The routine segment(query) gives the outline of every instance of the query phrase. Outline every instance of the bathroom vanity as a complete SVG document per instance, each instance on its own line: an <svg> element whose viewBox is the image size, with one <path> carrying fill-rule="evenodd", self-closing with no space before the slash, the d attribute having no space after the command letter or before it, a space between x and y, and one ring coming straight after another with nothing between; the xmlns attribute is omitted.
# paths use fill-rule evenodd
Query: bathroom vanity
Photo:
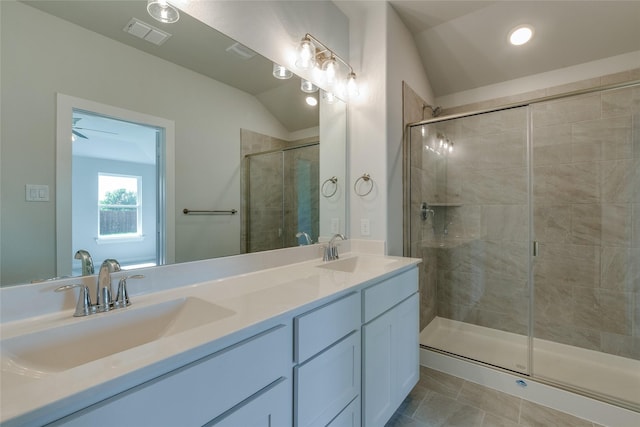
<svg viewBox="0 0 640 427"><path fill-rule="evenodd" d="M133 296L130 308L81 318L72 318L72 310L2 323L2 413L2 426L48 425L57 426L202 426L383 426L418 380L418 259L351 253L330 263L316 259Z"/></svg>

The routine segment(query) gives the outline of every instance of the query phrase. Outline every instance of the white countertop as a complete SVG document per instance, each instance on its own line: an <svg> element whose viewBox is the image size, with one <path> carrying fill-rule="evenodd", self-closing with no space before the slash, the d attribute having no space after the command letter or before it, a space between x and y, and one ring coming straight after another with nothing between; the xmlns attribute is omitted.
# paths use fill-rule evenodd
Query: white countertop
<svg viewBox="0 0 640 427"><path fill-rule="evenodd" d="M30 422L53 421L63 414L87 406L198 359L259 331L270 321L277 322L279 316L305 311L306 307L343 294L369 283L408 269L419 263L418 259L351 253L342 256L341 260L357 256L364 263L351 273L317 267L326 263L319 260L307 261L143 295L133 296L131 307L81 318L72 317L73 310L7 323L0 325L0 335L3 341L29 334L77 325L102 316L107 319L125 312L139 310L167 301L192 297L217 305L233 313L227 317L192 328L178 334L162 337L151 342L59 372L45 372L15 363L10 354L2 349L2 370L0 380L0 423L23 425ZM97 335L87 346L101 345Z"/></svg>

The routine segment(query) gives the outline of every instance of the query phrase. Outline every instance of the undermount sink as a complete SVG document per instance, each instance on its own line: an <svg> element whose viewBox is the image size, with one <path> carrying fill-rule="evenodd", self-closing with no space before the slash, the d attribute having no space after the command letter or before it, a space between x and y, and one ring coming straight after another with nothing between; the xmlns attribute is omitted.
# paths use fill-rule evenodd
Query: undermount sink
<svg viewBox="0 0 640 427"><path fill-rule="evenodd" d="M392 260L380 258L368 258L357 256L355 257L347 258L334 261L330 261L324 264L319 265L316 267L337 271L352 273L359 269L368 270L372 268L377 268L396 262Z"/></svg>
<svg viewBox="0 0 640 427"><path fill-rule="evenodd" d="M191 296L138 309L134 307L119 311L99 314L86 318L77 319L77 323L2 340L0 344L2 353L2 369L14 371L23 375L60 372L172 335L231 316L236 312Z"/></svg>

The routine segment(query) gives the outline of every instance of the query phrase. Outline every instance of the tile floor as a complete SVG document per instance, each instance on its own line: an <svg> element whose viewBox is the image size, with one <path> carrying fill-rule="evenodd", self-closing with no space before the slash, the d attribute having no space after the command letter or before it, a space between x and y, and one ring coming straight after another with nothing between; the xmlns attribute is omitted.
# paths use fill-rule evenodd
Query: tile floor
<svg viewBox="0 0 640 427"><path fill-rule="evenodd" d="M567 427L600 427L599 425L486 387L437 371L421 366L421 376L418 383L385 427L454 427L510 427L514 426Z"/></svg>

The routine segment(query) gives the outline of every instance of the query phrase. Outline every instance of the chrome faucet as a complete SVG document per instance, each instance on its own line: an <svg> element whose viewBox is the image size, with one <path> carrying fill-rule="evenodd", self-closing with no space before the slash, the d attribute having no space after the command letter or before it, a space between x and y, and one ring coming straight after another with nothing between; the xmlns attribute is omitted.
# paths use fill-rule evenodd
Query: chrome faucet
<svg viewBox="0 0 640 427"><path fill-rule="evenodd" d="M309 234L305 232L298 232L295 237L298 238L304 236L306 243L306 245L311 245L312 243L311 239Z"/></svg>
<svg viewBox="0 0 640 427"><path fill-rule="evenodd" d="M81 249L75 253L74 259L81 260L82 270L82 276L86 276L95 274L94 266L92 258L89 252L85 250Z"/></svg>
<svg viewBox="0 0 640 427"><path fill-rule="evenodd" d="M323 259L323 261L330 261L339 259L339 256L337 246L335 245L335 241L338 237L342 240L346 240L346 237L342 234L338 233L333 236L330 240L328 244L325 248Z"/></svg>
<svg viewBox="0 0 640 427"><path fill-rule="evenodd" d="M97 288L96 303L92 304L88 286L81 284L73 284L61 286L55 289L55 293L76 288L80 288L80 292L75 311L74 317L86 316L97 313L109 311L113 309L122 308L129 306L130 302L127 289L127 279L137 279L144 278L144 275L135 275L120 277L117 293L115 300L112 297L112 291L111 284L112 280L111 273L121 271L121 267L117 260L113 259L106 259L102 264L99 271L97 282Z"/></svg>
<svg viewBox="0 0 640 427"><path fill-rule="evenodd" d="M113 259L106 259L100 267L97 282L97 290L96 301L97 311L108 311L113 307L111 283L112 280L111 273L121 271L121 267L117 260Z"/></svg>

